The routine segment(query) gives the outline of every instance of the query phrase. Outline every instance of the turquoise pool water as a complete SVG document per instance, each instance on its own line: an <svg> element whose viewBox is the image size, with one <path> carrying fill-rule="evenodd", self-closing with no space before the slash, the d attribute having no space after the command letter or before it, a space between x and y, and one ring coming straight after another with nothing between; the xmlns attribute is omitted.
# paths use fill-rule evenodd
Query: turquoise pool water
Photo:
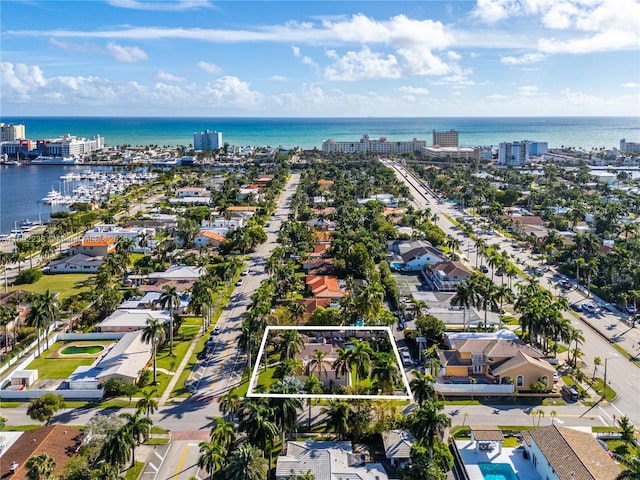
<svg viewBox="0 0 640 480"><path fill-rule="evenodd" d="M479 463L478 465L485 480L518 480L517 476L510 465L505 463Z"/></svg>

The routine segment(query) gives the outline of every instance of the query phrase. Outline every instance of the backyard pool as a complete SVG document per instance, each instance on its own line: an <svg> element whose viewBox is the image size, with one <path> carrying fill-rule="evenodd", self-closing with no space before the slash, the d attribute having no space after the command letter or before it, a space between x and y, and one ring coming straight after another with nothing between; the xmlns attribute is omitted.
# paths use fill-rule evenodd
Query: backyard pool
<svg viewBox="0 0 640 480"><path fill-rule="evenodd" d="M479 463L478 466L485 480L518 480L517 476L510 465L506 463Z"/></svg>
<svg viewBox="0 0 640 480"><path fill-rule="evenodd" d="M98 345L88 345L84 346L74 345L70 345L60 350L60 354L65 355L72 355L85 354L94 355L104 350L104 346Z"/></svg>

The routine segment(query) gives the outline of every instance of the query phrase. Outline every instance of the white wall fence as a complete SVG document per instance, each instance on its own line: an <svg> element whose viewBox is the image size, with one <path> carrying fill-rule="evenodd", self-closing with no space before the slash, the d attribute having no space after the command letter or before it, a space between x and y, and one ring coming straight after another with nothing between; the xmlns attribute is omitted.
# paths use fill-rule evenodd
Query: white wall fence
<svg viewBox="0 0 640 480"><path fill-rule="evenodd" d="M451 384L435 383L434 386L437 393L445 395L466 395L470 396L475 395L480 395L478 396L495 394L504 395L513 394L515 390L514 385L510 384L497 385L493 384Z"/></svg>
<svg viewBox="0 0 640 480"><path fill-rule="evenodd" d="M95 399L102 398L103 390L21 390L23 391L3 390L11 382L14 371L24 370L37 356L37 340L35 341L13 359L14 361L4 365L0 373L16 363L18 360L23 359L14 370L0 380L0 399L5 400L26 400L40 397L46 393L51 393L62 394L65 400L80 399ZM92 333L57 333L49 337L49 346L59 341L81 341L118 340L126 333L116 332L94 332ZM41 337L41 353L44 354L43 348L46 348L46 341ZM28 351L36 348L35 350L25 357Z"/></svg>

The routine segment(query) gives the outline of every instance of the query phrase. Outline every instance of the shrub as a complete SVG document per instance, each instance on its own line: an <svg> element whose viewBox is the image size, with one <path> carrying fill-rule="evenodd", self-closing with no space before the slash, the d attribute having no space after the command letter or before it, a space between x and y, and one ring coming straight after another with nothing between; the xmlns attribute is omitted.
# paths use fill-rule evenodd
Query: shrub
<svg viewBox="0 0 640 480"><path fill-rule="evenodd" d="M127 384L123 380L115 378L111 378L104 383L104 397L113 397L122 396L127 394Z"/></svg>
<svg viewBox="0 0 640 480"><path fill-rule="evenodd" d="M39 280L43 275L42 271L36 268L29 268L19 272L14 282L15 285L32 284Z"/></svg>

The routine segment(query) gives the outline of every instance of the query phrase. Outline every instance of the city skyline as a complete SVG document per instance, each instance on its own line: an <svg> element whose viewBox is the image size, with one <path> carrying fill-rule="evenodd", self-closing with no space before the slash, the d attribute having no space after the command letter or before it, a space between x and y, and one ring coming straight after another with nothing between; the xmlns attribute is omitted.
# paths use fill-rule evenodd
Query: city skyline
<svg viewBox="0 0 640 480"><path fill-rule="evenodd" d="M640 100L640 32L629 18L640 18L640 2L632 0L486 0L453 2L243 2L110 0L104 2L2 1L0 23L2 34L1 90L3 116L56 115L83 116L323 116L328 117L473 116L639 115Z"/></svg>

